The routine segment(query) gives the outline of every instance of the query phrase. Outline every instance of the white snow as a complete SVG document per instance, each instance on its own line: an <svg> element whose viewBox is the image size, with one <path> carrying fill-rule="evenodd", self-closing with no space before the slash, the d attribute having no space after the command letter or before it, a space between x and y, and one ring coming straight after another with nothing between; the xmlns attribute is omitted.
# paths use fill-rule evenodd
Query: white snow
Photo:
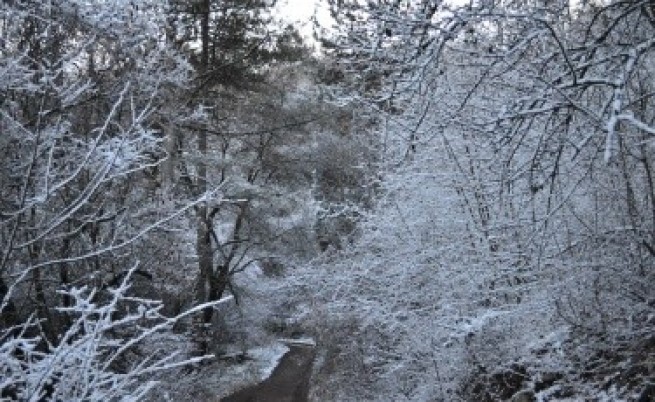
<svg viewBox="0 0 655 402"><path fill-rule="evenodd" d="M289 350L287 346L279 342L274 344L249 350L246 355L254 359L253 364L255 367L258 374L259 381L263 381L270 377L272 373L279 363L282 358Z"/></svg>
<svg viewBox="0 0 655 402"><path fill-rule="evenodd" d="M314 339L309 337L304 337L306 338L283 338L279 339L279 341L291 346L301 346L314 347L316 346L316 342Z"/></svg>

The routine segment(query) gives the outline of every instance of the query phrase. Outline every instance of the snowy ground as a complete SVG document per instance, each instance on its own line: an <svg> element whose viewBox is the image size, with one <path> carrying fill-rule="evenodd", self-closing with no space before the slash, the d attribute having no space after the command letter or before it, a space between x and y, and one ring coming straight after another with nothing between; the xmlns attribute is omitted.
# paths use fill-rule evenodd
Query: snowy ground
<svg viewBox="0 0 655 402"><path fill-rule="evenodd" d="M228 354L206 365L196 368L192 373L183 369L168 373L162 378L161 383L152 394L150 398L151 401L184 401L217 400L247 386L261 382L268 378L279 363L280 359L290 350L283 342L276 342L269 345L248 350L245 356L240 352ZM183 350L191 346L185 345ZM182 337L176 340L181 341Z"/></svg>

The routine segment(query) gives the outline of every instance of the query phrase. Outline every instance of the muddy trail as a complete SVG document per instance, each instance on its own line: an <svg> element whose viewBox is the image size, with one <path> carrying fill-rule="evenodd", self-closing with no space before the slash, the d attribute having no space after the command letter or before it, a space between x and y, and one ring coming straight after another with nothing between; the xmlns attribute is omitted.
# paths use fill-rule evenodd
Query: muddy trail
<svg viewBox="0 0 655 402"><path fill-rule="evenodd" d="M308 401L311 372L315 357L315 348L307 345L289 345L290 350L283 356L278 365L274 370L269 378L258 384L243 389L221 399L221 402L304 402Z"/></svg>

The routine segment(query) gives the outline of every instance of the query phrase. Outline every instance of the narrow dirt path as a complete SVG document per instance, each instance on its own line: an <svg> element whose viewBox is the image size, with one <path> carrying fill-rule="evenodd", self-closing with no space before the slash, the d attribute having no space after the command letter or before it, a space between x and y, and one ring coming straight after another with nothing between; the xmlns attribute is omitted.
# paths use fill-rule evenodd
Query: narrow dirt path
<svg viewBox="0 0 655 402"><path fill-rule="evenodd" d="M307 402L308 398L311 373L315 357L315 348L311 346L301 345L289 345L290 349L283 357L268 379L256 385L251 386L236 392L231 395L221 399L221 402Z"/></svg>

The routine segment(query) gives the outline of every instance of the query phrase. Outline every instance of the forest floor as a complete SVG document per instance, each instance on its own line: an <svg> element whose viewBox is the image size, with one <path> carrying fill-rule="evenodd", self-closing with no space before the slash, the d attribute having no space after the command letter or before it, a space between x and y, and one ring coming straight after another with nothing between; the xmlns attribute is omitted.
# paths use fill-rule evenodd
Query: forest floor
<svg viewBox="0 0 655 402"><path fill-rule="evenodd" d="M270 377L258 384L247 387L221 399L221 402L257 402L261 401L274 402L304 402L308 401L310 379L315 358L315 346L306 344L289 344L289 351L283 356L278 365L273 371Z"/></svg>

